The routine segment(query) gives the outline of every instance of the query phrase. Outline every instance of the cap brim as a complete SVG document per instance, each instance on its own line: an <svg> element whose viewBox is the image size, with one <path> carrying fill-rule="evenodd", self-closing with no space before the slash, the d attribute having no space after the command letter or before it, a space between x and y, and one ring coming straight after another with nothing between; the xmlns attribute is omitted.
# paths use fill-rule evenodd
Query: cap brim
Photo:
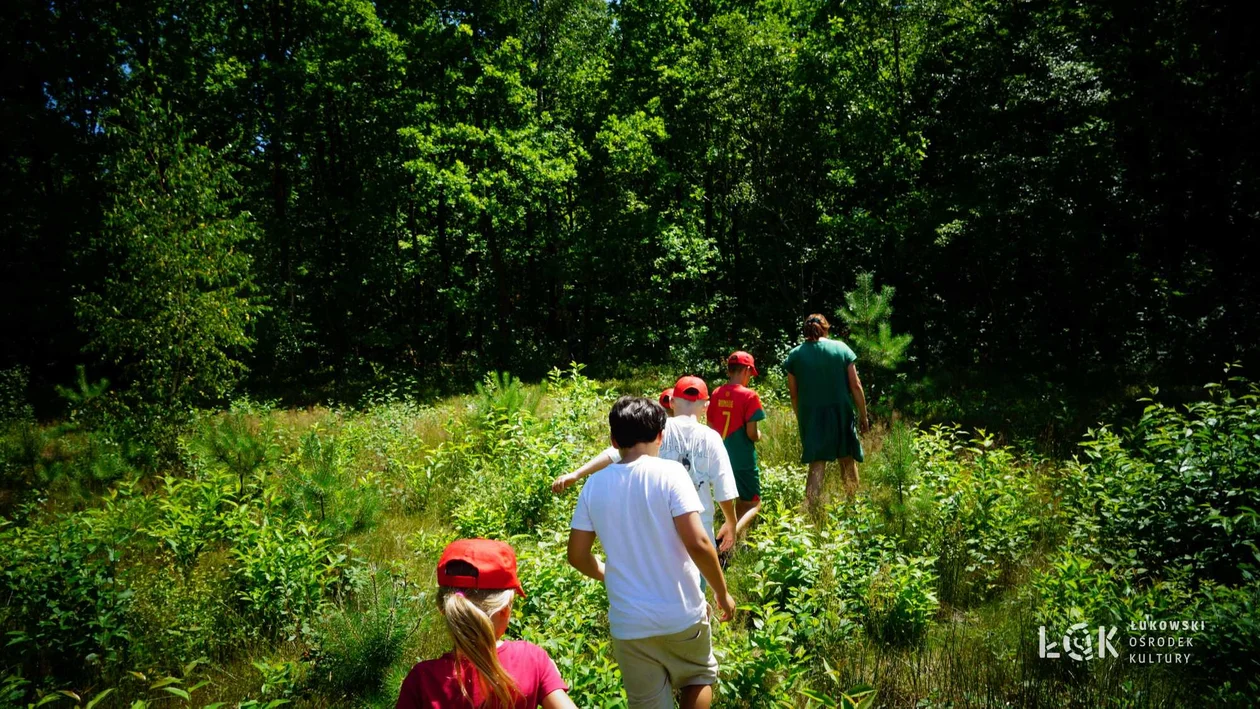
<svg viewBox="0 0 1260 709"><path fill-rule="evenodd" d="M523 598L527 597L518 579L514 590L519 597Z"/></svg>

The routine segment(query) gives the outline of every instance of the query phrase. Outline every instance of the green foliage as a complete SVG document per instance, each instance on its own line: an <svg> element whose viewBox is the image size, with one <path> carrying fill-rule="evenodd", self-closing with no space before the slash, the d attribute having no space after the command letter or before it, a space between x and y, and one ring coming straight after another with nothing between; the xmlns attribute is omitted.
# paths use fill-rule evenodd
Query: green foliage
<svg viewBox="0 0 1260 709"><path fill-rule="evenodd" d="M0 526L1 625L15 643L2 651L1 666L16 668L0 687L8 706L57 702L198 706L212 700L260 709L296 702L387 704L412 662L450 649L432 599L432 567L445 544L458 536L483 535L512 541L528 597L517 600L508 636L538 643L553 657L581 706L619 706L625 701L609 647L606 591L564 563L567 526L576 494L551 495L549 481L601 447L612 390L585 377L577 365L550 375L533 414L512 405L478 413L476 399L462 398L432 406L380 399L365 410L283 411L239 401L229 413L198 414L182 432L184 468L80 499L55 486L41 503L18 504ZM1189 519L1181 534L1200 534L1197 525L1228 525L1233 537L1210 532L1205 556L1150 559L1137 491L1155 466L1179 465L1196 495L1194 467L1211 463L1225 489L1208 500L1247 498L1249 478L1229 466L1250 460L1252 389L1238 382L1183 412L1148 408L1148 420L1097 450L1100 455L1058 466L952 425L925 428L897 421L875 433L860 495L813 517L801 513L804 466L768 464L763 472L764 511L726 567L740 610L734 623L714 626L722 705L737 707L870 707L877 686L881 699L1000 696L1029 705L1046 705L1067 695L1104 700L1121 692L1142 691L1154 703L1193 690L1224 704L1245 704L1254 670L1254 565L1243 552L1253 538L1248 509L1221 507ZM1075 623L1118 625L1153 619L1209 621L1197 636L1192 670L1112 665L1050 666L1030 652L1039 623L1056 633ZM54 441L97 432L34 426L40 451ZM190 662L204 657L232 676L211 687ZM1223 557L1237 561L1236 575L1211 576ZM1181 432L1176 454L1164 451L1164 429ZM1230 426L1196 436L1212 417ZM659 381L643 377L626 385L653 390ZM769 416L791 418L772 401ZM537 391L515 383L527 399Z"/></svg>
<svg viewBox="0 0 1260 709"><path fill-rule="evenodd" d="M350 532L361 530L373 524L381 512L382 498L376 475L371 472L356 474L350 462L356 442L348 431L339 437L323 433L316 424L303 436L297 450L290 456L280 484L287 492L285 503L295 514L315 520L319 530L328 537L340 539Z"/></svg>
<svg viewBox="0 0 1260 709"><path fill-rule="evenodd" d="M845 293L845 307L841 309L841 316L851 330L851 341L860 361L868 362L878 368L888 370L894 369L905 359L905 353L913 338L907 334L892 336L890 321L893 312L891 301L896 292L895 288L886 284L877 292L874 286L874 273L861 272L856 275L856 289Z"/></svg>
<svg viewBox="0 0 1260 709"><path fill-rule="evenodd" d="M59 676L82 676L99 667L114 664L124 658L132 635L125 618L134 593L124 585L119 569L131 532L110 516L108 509L46 518L31 526L0 526L0 594L7 600L2 620L7 639L1 656L4 667L20 664L33 671L43 673L55 668Z"/></svg>
<svg viewBox="0 0 1260 709"><path fill-rule="evenodd" d="M129 394L164 413L181 411L187 404L219 401L230 391L245 368L240 356L252 345L251 323L261 312L250 272L251 259L245 248L258 234L249 213L238 210L235 201L240 189L218 154L193 142L194 136L180 115L158 103L134 102L113 118L109 134L118 146L105 168L111 194L100 234L91 240L91 254L109 265L99 284L79 299L78 316L91 337L89 347L125 373Z"/></svg>
<svg viewBox="0 0 1260 709"><path fill-rule="evenodd" d="M993 437L981 431L969 437L955 428L937 426L917 440L922 463L922 485L935 500L930 513L922 522L928 542L926 550L938 558L942 600L953 603L965 603L986 598L1008 582L1026 561L1042 522L1034 512L1038 504L1038 493L1028 470L1018 465L1011 449L996 444Z"/></svg>
<svg viewBox="0 0 1260 709"><path fill-rule="evenodd" d="M329 540L306 524L289 522L284 518L263 515L257 519L240 519L231 531L233 571L244 616L254 623L253 632L260 635L282 630L294 635L307 633L309 619L327 603L327 593L336 581L346 557L334 551Z"/></svg>
<svg viewBox="0 0 1260 709"><path fill-rule="evenodd" d="M1072 466L1067 473L1064 504L1072 536L1088 548L1110 557L1134 555L1133 565L1152 572L1189 566L1195 576L1233 583L1254 577L1255 563L1260 560L1260 489L1256 485L1256 470L1260 468L1260 418L1257 414L1260 386L1235 377L1236 394L1231 387L1208 385L1208 397L1181 410L1151 402L1134 428L1118 433L1106 427L1091 431L1081 444L1086 460Z"/></svg>
<svg viewBox="0 0 1260 709"><path fill-rule="evenodd" d="M1196 673L1200 673L1214 700L1224 705L1246 706L1260 693L1260 585L1253 583L1245 587L1233 589L1210 584L1206 586L1196 605L1195 618L1203 621L1202 630L1194 634L1196 650L1191 657Z"/></svg>
<svg viewBox="0 0 1260 709"><path fill-rule="evenodd" d="M480 419L497 416L511 417L520 411L535 416L542 398L542 389L527 389L521 381L508 372L488 371L482 381L476 384L475 389L478 396L476 410Z"/></svg>
<svg viewBox="0 0 1260 709"><path fill-rule="evenodd" d="M310 679L326 695L340 699L369 697L382 691L387 670L401 658L407 638L416 626L417 609L406 598L407 580L369 571L363 588L359 588L354 601L347 607L335 609L323 615L314 628L312 639L314 647Z"/></svg>
<svg viewBox="0 0 1260 709"><path fill-rule="evenodd" d="M0 425L23 421L29 421L33 419L34 412L28 401L29 373L29 368L22 366L14 366L0 370Z"/></svg>
<svg viewBox="0 0 1260 709"><path fill-rule="evenodd" d="M865 613L868 632L874 637L889 644L914 644L922 642L939 605L935 592L937 581L934 566L936 560L931 558L908 558L898 557L880 568L873 578L865 599Z"/></svg>
<svg viewBox="0 0 1260 709"><path fill-rule="evenodd" d="M134 666L168 668L204 657L217 659L229 656L250 638L247 624L236 608L236 588L226 553L203 554L190 568L174 568L162 563L166 559L160 555L150 563L133 566L126 571L127 587L134 592L124 620L131 633L130 657Z"/></svg>

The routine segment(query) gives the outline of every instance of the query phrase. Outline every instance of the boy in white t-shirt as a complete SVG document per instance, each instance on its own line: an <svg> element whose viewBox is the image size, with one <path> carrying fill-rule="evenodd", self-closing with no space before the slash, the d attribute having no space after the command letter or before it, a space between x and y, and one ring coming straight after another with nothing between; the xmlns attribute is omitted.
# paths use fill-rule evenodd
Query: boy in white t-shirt
<svg viewBox="0 0 1260 709"><path fill-rule="evenodd" d="M707 386L700 377L684 376L673 386L671 401L674 415L666 422L659 457L681 463L690 476L704 507L700 515L710 538L722 553L728 551L743 528L737 528L736 502L738 491L728 453L720 434L709 427L698 418L705 415L709 397ZM617 448L610 448L597 455L576 471L559 477L553 483L552 492L560 492L582 479L621 460ZM714 535L714 499L724 515L723 528Z"/></svg>
<svg viewBox="0 0 1260 709"><path fill-rule="evenodd" d="M583 574L605 583L609 602L609 620L614 656L621 670L630 708L673 708L673 690L680 690L682 709L708 709L717 677L717 662L713 655L706 604L700 586L701 574L713 587L722 622L732 619L736 605L728 590L716 550L700 519L701 500L681 464L658 458L667 414L657 403L644 398L623 397L614 404L609 419L612 444L619 449L620 461L586 484L580 493L572 520L567 553L568 562ZM597 536L607 556L606 565L593 555L592 547Z"/></svg>

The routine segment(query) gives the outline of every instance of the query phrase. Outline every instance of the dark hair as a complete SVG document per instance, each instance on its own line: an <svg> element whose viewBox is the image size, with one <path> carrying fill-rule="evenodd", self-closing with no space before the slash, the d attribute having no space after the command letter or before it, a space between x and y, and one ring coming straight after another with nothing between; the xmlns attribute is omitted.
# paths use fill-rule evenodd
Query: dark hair
<svg viewBox="0 0 1260 709"><path fill-rule="evenodd" d="M733 375L741 373L749 368L748 365L746 365L735 363L728 363L727 370L728 375Z"/></svg>
<svg viewBox="0 0 1260 709"><path fill-rule="evenodd" d="M665 427L668 416L664 408L657 402L643 397L623 396L614 403L609 415L610 434L619 448L629 448L639 443L655 441Z"/></svg>
<svg viewBox="0 0 1260 709"><path fill-rule="evenodd" d="M816 340L827 335L830 330L830 325L824 315L815 313L808 316L805 321L803 329L804 335L808 340Z"/></svg>

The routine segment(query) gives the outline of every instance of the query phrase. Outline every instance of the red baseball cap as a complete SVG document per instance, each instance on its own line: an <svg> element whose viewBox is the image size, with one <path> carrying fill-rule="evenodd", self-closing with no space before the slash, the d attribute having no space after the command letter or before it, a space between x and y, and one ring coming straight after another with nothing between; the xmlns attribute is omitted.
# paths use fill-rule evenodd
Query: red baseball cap
<svg viewBox="0 0 1260 709"><path fill-rule="evenodd" d="M513 589L521 598L526 597L517 574L517 561L513 548L505 542L485 539L462 539L453 542L446 547L437 566L438 586L490 590ZM447 564L453 561L464 562L472 566L475 571L473 575L455 575L447 573Z"/></svg>
<svg viewBox="0 0 1260 709"><path fill-rule="evenodd" d="M694 401L705 400L709 399L709 394L706 383L699 377L689 375L679 378L673 388L673 398Z"/></svg>
<svg viewBox="0 0 1260 709"><path fill-rule="evenodd" d="M674 392L674 388L670 387L663 390L660 394L658 401L664 408L668 409L672 408L670 402L673 397Z"/></svg>
<svg viewBox="0 0 1260 709"><path fill-rule="evenodd" d="M745 351L736 351L727 358L728 365L741 365L750 367L752 370L752 375L757 377L758 373L753 356L749 353Z"/></svg>

